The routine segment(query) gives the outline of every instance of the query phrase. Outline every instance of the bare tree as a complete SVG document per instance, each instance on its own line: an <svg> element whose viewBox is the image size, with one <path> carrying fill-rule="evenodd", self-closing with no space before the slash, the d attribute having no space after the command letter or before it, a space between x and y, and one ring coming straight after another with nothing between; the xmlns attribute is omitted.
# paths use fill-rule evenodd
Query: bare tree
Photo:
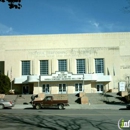
<svg viewBox="0 0 130 130"><path fill-rule="evenodd" d="M8 2L8 5L10 9L15 8L16 9L20 9L22 7L21 2L21 0L0 0L0 2L4 2L2 3L7 2Z"/></svg>

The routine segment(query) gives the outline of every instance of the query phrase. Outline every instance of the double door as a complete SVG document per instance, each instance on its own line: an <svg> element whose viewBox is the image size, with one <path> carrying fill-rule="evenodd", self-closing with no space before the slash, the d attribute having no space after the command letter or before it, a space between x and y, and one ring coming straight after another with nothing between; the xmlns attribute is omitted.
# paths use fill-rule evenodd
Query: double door
<svg viewBox="0 0 130 130"><path fill-rule="evenodd" d="M51 93L50 92L50 91L49 87L50 89L49 84L43 84L42 89L43 92L47 94Z"/></svg>
<svg viewBox="0 0 130 130"><path fill-rule="evenodd" d="M102 93L103 91L103 84L97 84L97 93Z"/></svg>
<svg viewBox="0 0 130 130"><path fill-rule="evenodd" d="M67 90L66 84L59 84L59 92L60 94L65 93L66 93L66 88Z"/></svg>
<svg viewBox="0 0 130 130"><path fill-rule="evenodd" d="M78 93L83 91L82 84L83 83L76 83L75 86L75 92Z"/></svg>
<svg viewBox="0 0 130 130"><path fill-rule="evenodd" d="M29 85L23 85L22 89L22 93L25 94L29 94Z"/></svg>

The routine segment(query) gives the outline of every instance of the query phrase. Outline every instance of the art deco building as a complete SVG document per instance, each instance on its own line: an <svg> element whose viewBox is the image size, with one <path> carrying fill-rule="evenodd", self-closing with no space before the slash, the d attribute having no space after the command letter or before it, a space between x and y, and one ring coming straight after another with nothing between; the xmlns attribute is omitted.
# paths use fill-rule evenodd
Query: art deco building
<svg viewBox="0 0 130 130"><path fill-rule="evenodd" d="M8 74L12 81L12 88L15 89L16 93L27 94L37 93L44 92L50 94L73 93L77 93L81 91L88 93L100 93L100 92L112 90L112 92L118 92L118 83L122 81L129 83L130 67L130 35L129 31L124 33L100 33L78 34L66 34L44 35L32 35L10 36L0 36L0 71L6 75Z"/></svg>

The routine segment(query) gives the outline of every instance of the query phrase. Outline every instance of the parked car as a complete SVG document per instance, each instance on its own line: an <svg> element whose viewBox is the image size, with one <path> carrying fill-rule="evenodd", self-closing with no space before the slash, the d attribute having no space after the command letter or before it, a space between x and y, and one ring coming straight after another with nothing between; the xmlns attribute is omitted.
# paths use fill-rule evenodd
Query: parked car
<svg viewBox="0 0 130 130"><path fill-rule="evenodd" d="M0 99L0 109L9 108L10 108L14 106L14 102L10 101L8 101L5 99Z"/></svg>
<svg viewBox="0 0 130 130"><path fill-rule="evenodd" d="M130 109L130 104L127 104L126 107L128 109Z"/></svg>
<svg viewBox="0 0 130 130"><path fill-rule="evenodd" d="M33 108L37 109L44 108L55 108L64 109L64 106L69 106L68 101L69 100L63 100L59 99L57 100L55 99L54 101L53 96L47 96L42 100L36 100L35 102L35 100L31 102L31 103L33 107Z"/></svg>

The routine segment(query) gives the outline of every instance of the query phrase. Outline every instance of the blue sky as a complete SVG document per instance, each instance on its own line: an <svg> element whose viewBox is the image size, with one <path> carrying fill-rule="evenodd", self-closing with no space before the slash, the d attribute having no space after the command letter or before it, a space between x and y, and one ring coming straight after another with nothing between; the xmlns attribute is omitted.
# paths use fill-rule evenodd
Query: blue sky
<svg viewBox="0 0 130 130"><path fill-rule="evenodd" d="M1 9L0 18L0 35L18 35L51 34L59 34L80 33L84 33L117 32L130 32L130 13L125 13L122 8L128 5L127 0L21 0L23 1L21 3L23 7L19 10L13 9L9 9L7 1L6 3L1 3L0 1L0 11Z"/></svg>

